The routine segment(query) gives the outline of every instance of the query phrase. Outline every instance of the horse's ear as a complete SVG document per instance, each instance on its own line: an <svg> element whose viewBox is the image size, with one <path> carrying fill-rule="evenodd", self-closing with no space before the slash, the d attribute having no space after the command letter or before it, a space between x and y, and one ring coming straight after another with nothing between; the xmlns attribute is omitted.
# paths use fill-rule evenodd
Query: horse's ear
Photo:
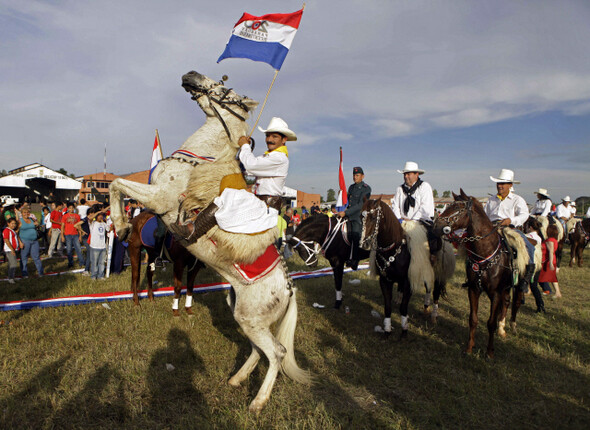
<svg viewBox="0 0 590 430"><path fill-rule="evenodd" d="M467 195L461 187L460 189L460 193L461 197L466 198L464 199L468 199L468 196Z"/></svg>
<svg viewBox="0 0 590 430"><path fill-rule="evenodd" d="M457 201L459 198L459 196L453 192L452 191L452 195L455 201Z"/></svg>

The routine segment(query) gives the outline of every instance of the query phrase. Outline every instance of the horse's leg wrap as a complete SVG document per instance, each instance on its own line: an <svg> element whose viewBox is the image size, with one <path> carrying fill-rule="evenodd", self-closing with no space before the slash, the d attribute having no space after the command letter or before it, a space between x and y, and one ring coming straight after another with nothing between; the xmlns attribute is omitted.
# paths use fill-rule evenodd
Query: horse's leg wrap
<svg viewBox="0 0 590 430"><path fill-rule="evenodd" d="M218 206L212 202L198 214L195 220L190 220L186 223L181 225L177 224L171 224L169 227L174 235L185 242L189 245L196 242L203 235L217 224L215 214L218 210Z"/></svg>

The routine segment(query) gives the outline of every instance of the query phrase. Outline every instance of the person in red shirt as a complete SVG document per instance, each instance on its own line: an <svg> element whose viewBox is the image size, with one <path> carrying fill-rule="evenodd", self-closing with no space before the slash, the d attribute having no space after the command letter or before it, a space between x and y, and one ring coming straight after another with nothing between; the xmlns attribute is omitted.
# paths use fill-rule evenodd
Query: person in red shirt
<svg viewBox="0 0 590 430"><path fill-rule="evenodd" d="M50 216L51 226L51 230L50 243L48 251L48 255L51 259L55 250L61 255L63 251L63 243L60 241L62 225L62 213L63 203L58 201L51 203L52 209Z"/></svg>
<svg viewBox="0 0 590 430"><path fill-rule="evenodd" d="M7 220L7 225L2 234L4 241L4 251L8 261L8 283L15 284L14 277L15 273L18 266L17 253L23 246L22 242L16 233L17 225L17 221L14 217Z"/></svg>
<svg viewBox="0 0 590 430"><path fill-rule="evenodd" d="M70 202L67 205L67 213L63 215L62 219L61 234L61 238L62 242L65 242L68 261L68 268L73 267L73 248L75 249L79 264L81 267L85 267L85 262L80 245L82 233L80 227L82 223L80 216L75 211L75 207L74 203Z"/></svg>

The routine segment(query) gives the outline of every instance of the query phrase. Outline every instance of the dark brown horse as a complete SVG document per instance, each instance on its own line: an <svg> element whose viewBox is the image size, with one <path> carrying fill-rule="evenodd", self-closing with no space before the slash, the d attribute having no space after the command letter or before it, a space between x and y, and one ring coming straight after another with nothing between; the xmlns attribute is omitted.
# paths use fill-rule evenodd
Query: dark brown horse
<svg viewBox="0 0 590 430"><path fill-rule="evenodd" d="M371 270L373 275L379 274L379 282L384 301L384 328L386 337L391 333L391 321L393 290L393 284L398 283L398 289L402 294L400 309L402 331L399 338L406 338L408 333L408 307L412 292L408 273L410 265L410 254L403 228L390 207L380 200L370 200L365 201L362 210L363 225L360 244L367 251L372 250L375 254L375 258L371 257Z"/></svg>
<svg viewBox="0 0 590 430"><path fill-rule="evenodd" d="M148 291L148 297L149 301L154 301L153 288L153 273L155 269L155 261L162 251L162 247L165 247L173 263L174 289L173 314L179 317L178 304L182 287L182 279L184 268L188 267L187 278L187 288L185 309L188 315L192 314L192 296L194 283L197 273L204 265L172 238L168 239L161 235L161 239L143 241L142 232L148 221L154 222L158 219L153 212L145 211L131 220L132 230L128 242L128 249L132 270L132 284L133 300L135 304L139 306L139 299L138 294L141 264L141 250L145 249L148 255L148 264L146 272ZM155 229L150 235L158 236ZM170 242L169 246L165 246L165 242Z"/></svg>
<svg viewBox="0 0 590 430"><path fill-rule="evenodd" d="M578 267L582 267L583 263L583 250L590 240L590 218L589 218L576 222L574 231L569 236L571 251L569 267L573 267L577 260Z"/></svg>
<svg viewBox="0 0 590 430"><path fill-rule="evenodd" d="M497 229L488 218L480 202L476 199L465 194L461 188L460 195L452 194L455 200L435 221L434 230L437 235L445 235L450 236L450 240L463 244L467 251L466 262L467 283L470 306L469 331L469 340L467 345L466 352L471 353L475 343L475 333L478 322L478 309L480 293L485 292L491 301L490 314L487 324L489 337L488 339L487 354L491 359L494 354L494 334L499 325L499 335L505 337L504 324L507 309L510 303L510 291L513 284L512 280L513 274L511 258L511 250L504 246L502 238ZM522 300L523 293L515 290L515 297L512 303L511 327L516 328L516 316ZM466 235L459 238L452 235L454 231L459 229L466 229Z"/></svg>
<svg viewBox="0 0 590 430"><path fill-rule="evenodd" d="M428 237L429 247L437 257L434 267L431 266L429 250L425 249L412 251L412 242L423 243L427 238L426 231L418 223L410 222L405 230L389 206L379 199L366 201L363 210L363 228L361 242L364 248L373 252L371 272L379 275L380 286L384 297L385 320L384 324L386 333L391 330L391 306L393 283L397 282L399 291L402 295L400 310L402 331L401 338L407 337L408 321L408 306L412 294L419 287L426 286L425 305L425 312L430 302L430 289L433 288L434 304L431 314L432 321L436 323L439 297L445 294L446 280L452 276L455 266L454 250L450 244L439 237Z"/></svg>
<svg viewBox="0 0 590 430"><path fill-rule="evenodd" d="M311 267L316 267L318 260L318 254L321 252L329 262L333 270L336 294L336 298L334 306L337 310L341 307L342 301L342 284L345 261L350 259L351 246L346 235L346 220L335 217L329 217L322 214L318 214L307 218L297 227L295 234L288 242L306 264ZM364 259L369 257L369 253L361 249L359 255L360 259Z"/></svg>

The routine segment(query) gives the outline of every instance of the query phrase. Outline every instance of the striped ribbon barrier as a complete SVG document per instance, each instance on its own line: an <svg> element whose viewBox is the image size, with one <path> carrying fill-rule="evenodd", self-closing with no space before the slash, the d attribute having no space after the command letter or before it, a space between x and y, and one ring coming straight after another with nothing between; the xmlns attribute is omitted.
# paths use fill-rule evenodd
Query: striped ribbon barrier
<svg viewBox="0 0 590 430"><path fill-rule="evenodd" d="M100 293L86 295L34 300L28 300L4 302L0 302L0 311L25 310L36 308L44 308L97 303L132 299L133 295L131 291L120 292ZM305 272L293 272L289 275L295 280L316 278L333 275L332 268L324 268L315 271ZM200 293L230 289L230 284L228 283L195 284L193 291L195 293ZM170 296L174 294L174 287L163 287L165 288L154 289L154 297ZM144 290L139 293L139 298L147 298L147 290ZM370 267L366 264L364 265L359 265L359 270L365 270ZM78 269L66 273L78 273L84 269ZM182 290L182 294L186 294L186 286ZM347 268L344 273L353 271Z"/></svg>

